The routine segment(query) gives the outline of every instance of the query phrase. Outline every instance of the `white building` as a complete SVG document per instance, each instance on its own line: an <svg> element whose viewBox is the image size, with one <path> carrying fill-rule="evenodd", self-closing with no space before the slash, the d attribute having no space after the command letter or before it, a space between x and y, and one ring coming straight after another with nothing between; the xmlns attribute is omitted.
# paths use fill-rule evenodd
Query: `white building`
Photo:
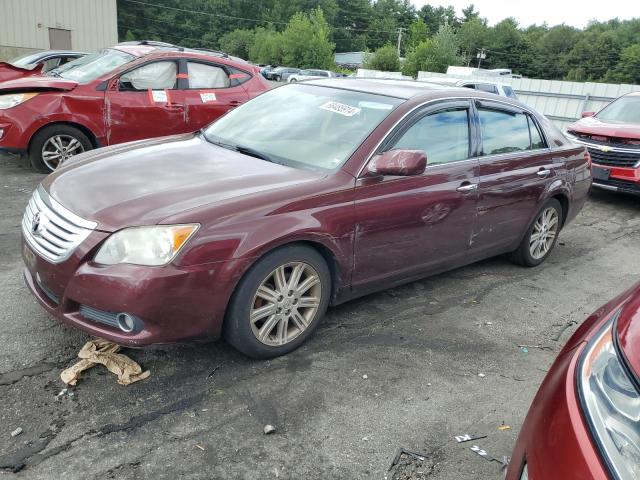
<svg viewBox="0 0 640 480"><path fill-rule="evenodd" d="M118 39L117 28L117 13L116 0L0 0L0 61L38 50L65 49L90 52L117 43Z"/></svg>

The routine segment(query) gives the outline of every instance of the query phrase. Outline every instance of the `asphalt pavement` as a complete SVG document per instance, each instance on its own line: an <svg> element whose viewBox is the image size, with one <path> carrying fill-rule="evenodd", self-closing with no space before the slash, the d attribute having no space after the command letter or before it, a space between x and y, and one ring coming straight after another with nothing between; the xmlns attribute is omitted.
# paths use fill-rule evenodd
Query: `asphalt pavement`
<svg viewBox="0 0 640 480"><path fill-rule="evenodd" d="M309 342L291 355L269 361L250 361L223 343L123 351L152 373L148 379L127 387L116 384L115 377L98 366L84 375L76 388L61 396L60 371L76 362L76 354L88 337L47 317L23 284L19 227L24 207L42 175L33 172L16 157L0 157L0 478L28 479L192 479L502 479L501 467L469 451L470 444L457 444L452 437L466 433L488 436L476 443L496 458L509 455L532 398L555 356L579 323L599 306L635 282L640 276L640 200L600 191L594 192L582 213L561 234L558 245L546 264L530 270L497 258L362 298L332 309ZM403 459L400 466L387 470L398 447L426 454L425 462ZM276 432L267 436L262 431L266 423L275 426ZM521 350L519 344L547 346ZM24 432L12 438L11 434L18 426Z"/></svg>

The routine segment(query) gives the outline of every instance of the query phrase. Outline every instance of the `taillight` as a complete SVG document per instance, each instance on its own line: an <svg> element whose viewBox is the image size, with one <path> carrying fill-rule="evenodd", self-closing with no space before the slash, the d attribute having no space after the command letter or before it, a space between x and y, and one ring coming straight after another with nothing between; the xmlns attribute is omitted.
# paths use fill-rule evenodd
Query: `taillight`
<svg viewBox="0 0 640 480"><path fill-rule="evenodd" d="M584 155L586 156L584 157L587 162L589 170L591 171L592 167L592 159L590 154L587 149L586 151L585 149Z"/></svg>

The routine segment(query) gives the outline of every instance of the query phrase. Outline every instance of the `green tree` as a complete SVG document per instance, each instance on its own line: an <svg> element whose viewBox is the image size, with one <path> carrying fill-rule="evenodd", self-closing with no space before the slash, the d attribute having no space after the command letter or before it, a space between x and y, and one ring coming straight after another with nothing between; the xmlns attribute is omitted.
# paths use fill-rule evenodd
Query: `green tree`
<svg viewBox="0 0 640 480"><path fill-rule="evenodd" d="M413 49L408 54L403 67L403 74L415 77L419 71L439 72L443 73L446 72L448 66L462 65L463 59L459 54L459 42L455 32L451 26L444 24L440 28L437 34L431 38L420 43Z"/></svg>
<svg viewBox="0 0 640 480"><path fill-rule="evenodd" d="M329 69L334 67L334 52L335 44L331 43L329 39L330 32L328 24L321 9L315 9L310 14L298 13L294 15L281 35L283 58L283 64L306 68L320 68Z"/></svg>
<svg viewBox="0 0 640 480"><path fill-rule="evenodd" d="M237 56L245 59L249 59L249 52L255 41L255 30L237 29L222 36L219 40L220 49L229 54Z"/></svg>
<svg viewBox="0 0 640 480"><path fill-rule="evenodd" d="M465 58L465 62L468 66L476 57L477 52L481 49L486 46L489 33L489 29L486 24L486 21L478 18L474 18L462 24L462 25L458 31L458 38L462 54Z"/></svg>
<svg viewBox="0 0 640 480"><path fill-rule="evenodd" d="M372 55L365 61L364 68L368 69L384 71L400 71L400 60L398 56L396 48L392 45L388 45L378 48L373 55Z"/></svg>
<svg viewBox="0 0 640 480"><path fill-rule="evenodd" d="M249 59L255 63L268 64L273 64L278 65L283 63L282 33L260 27L258 27L255 32L253 45L249 48Z"/></svg>
<svg viewBox="0 0 640 480"><path fill-rule="evenodd" d="M462 10L463 15L462 19L462 23L470 22L470 21L474 20L478 20L480 19L479 12L475 10L475 8L474 4L470 4L469 6L463 9Z"/></svg>
<svg viewBox="0 0 640 480"><path fill-rule="evenodd" d="M423 19L417 18L409 27L406 45L408 49L414 48L416 46L421 42L428 38L429 35L427 26Z"/></svg>
<svg viewBox="0 0 640 480"><path fill-rule="evenodd" d="M619 62L614 70L608 72L605 76L604 81L615 83L621 83L640 84L640 44L634 44L625 48L621 53Z"/></svg>

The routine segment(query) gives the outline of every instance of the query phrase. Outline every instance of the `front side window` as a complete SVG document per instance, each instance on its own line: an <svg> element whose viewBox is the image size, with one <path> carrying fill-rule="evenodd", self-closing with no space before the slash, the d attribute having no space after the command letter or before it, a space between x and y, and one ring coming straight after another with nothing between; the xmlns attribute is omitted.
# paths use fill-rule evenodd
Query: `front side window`
<svg viewBox="0 0 640 480"><path fill-rule="evenodd" d="M486 92L496 94L498 94L498 90L496 86L495 85L487 84L477 84L476 86L475 84L475 89Z"/></svg>
<svg viewBox="0 0 640 480"><path fill-rule="evenodd" d="M537 149L546 148L546 144L542 137L538 128L532 118L529 115L528 118L530 132L531 138L531 149Z"/></svg>
<svg viewBox="0 0 640 480"><path fill-rule="evenodd" d="M173 61L163 61L147 64L123 74L120 78L120 90L142 90L155 89L159 90L164 89L176 89L176 84L177 64Z"/></svg>
<svg viewBox="0 0 640 480"><path fill-rule="evenodd" d="M218 66L196 62L188 62L187 66L189 81L189 89L209 89L228 88L230 85L230 81L229 77L224 69Z"/></svg>
<svg viewBox="0 0 640 480"><path fill-rule="evenodd" d="M503 88L505 95L510 98L517 99L517 96L512 88L509 86L504 85Z"/></svg>
<svg viewBox="0 0 640 480"><path fill-rule="evenodd" d="M464 108L444 110L429 114L420 119L407 130L393 147L395 149L422 150L427 154L427 165L447 163L469 159L469 118L468 109Z"/></svg>
<svg viewBox="0 0 640 480"><path fill-rule="evenodd" d="M235 150L249 149L260 152L274 162L297 168L317 170L332 170L341 166L362 142L403 100L386 96L304 84L293 83L268 91L233 110L204 130L204 135L211 142Z"/></svg>
<svg viewBox="0 0 640 480"><path fill-rule="evenodd" d="M523 113L515 113L502 110L497 110L485 108L478 108L481 127L483 147L482 152L483 155L492 155L524 151L531 149L531 142L527 115Z"/></svg>

